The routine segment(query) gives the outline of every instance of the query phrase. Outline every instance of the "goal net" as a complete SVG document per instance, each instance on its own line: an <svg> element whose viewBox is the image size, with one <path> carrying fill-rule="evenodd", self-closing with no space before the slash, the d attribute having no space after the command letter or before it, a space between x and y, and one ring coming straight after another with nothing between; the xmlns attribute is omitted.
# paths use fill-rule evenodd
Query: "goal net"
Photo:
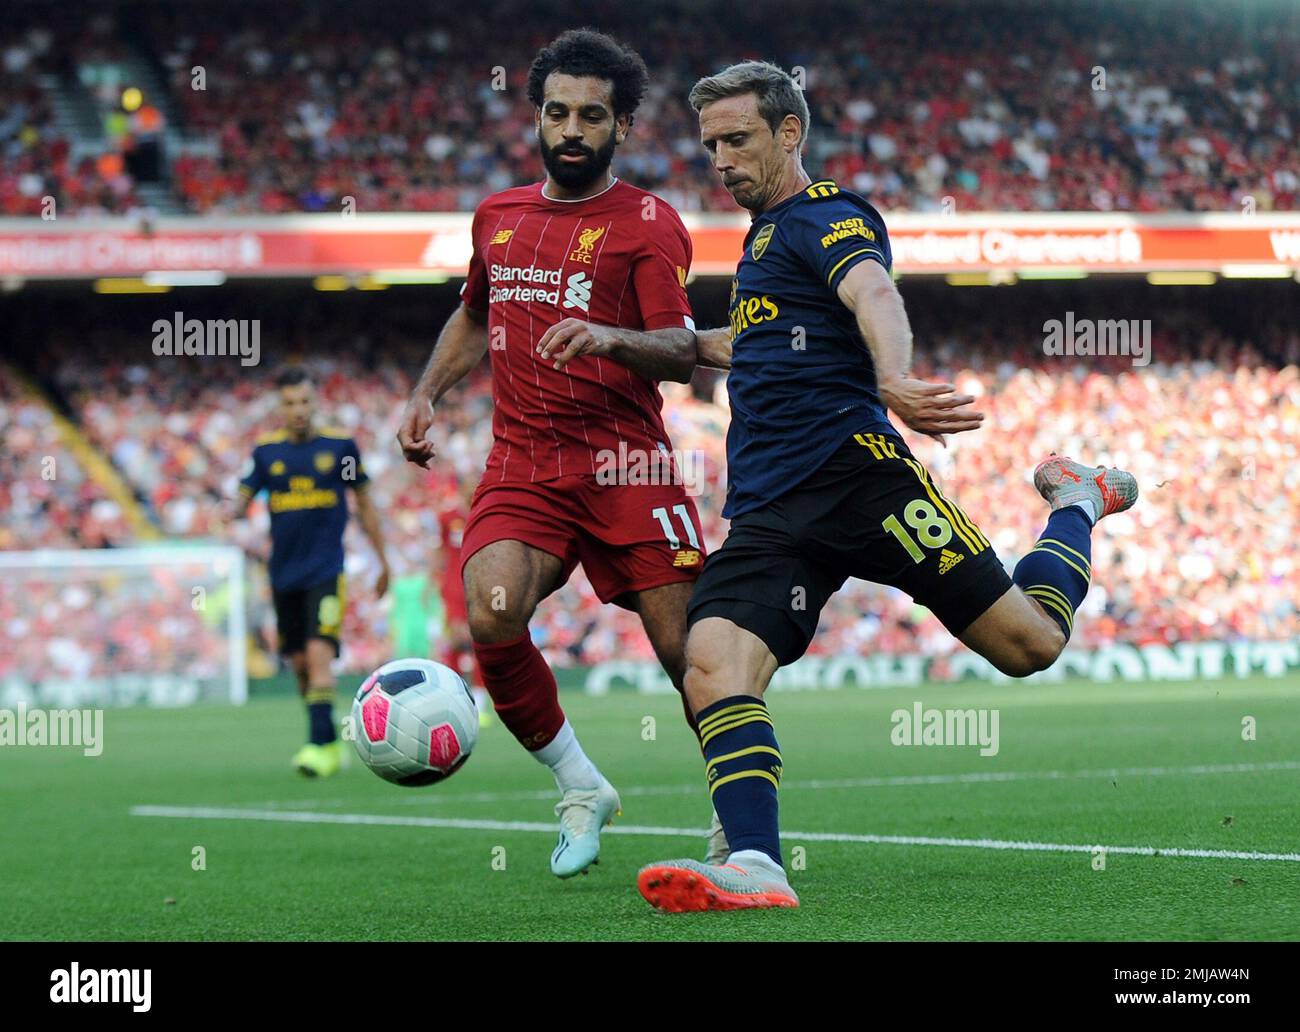
<svg viewBox="0 0 1300 1032"><path fill-rule="evenodd" d="M239 704L247 699L244 557L240 549L223 546L181 546L88 550L53 550L0 552L0 706L23 702L49 706L185 705L206 699L226 699Z"/></svg>

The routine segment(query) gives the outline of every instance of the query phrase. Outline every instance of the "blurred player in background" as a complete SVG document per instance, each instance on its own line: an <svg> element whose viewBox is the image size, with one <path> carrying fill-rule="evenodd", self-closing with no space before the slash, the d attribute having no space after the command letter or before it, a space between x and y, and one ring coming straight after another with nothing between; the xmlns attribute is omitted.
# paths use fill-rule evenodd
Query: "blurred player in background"
<svg viewBox="0 0 1300 1032"><path fill-rule="evenodd" d="M704 557L698 514L673 465L656 382L689 380L697 358L693 321L684 286L691 259L691 241L676 212L666 202L615 178L609 169L615 148L627 138L648 78L643 62L631 49L600 33L582 30L564 33L536 55L527 83L546 180L492 195L479 206L472 223L473 253L460 307L446 323L403 417L398 437L407 459L425 467L435 455L427 436L438 400L489 352L493 375L494 445L469 513L461 549L469 628L482 676L500 719L528 751L552 771L562 797L556 808L561 830L550 868L560 878L583 872L598 858L600 829L619 811L619 796L581 747L560 706L554 675L528 632L538 602L562 585L580 561L598 597L637 612L657 656L679 690L684 670L685 604ZM609 466L609 456L662 456L667 474L659 483L633 485Z"/></svg>
<svg viewBox="0 0 1300 1032"><path fill-rule="evenodd" d="M438 581L443 607L444 636L442 651L442 663L456 671L471 686L479 713L480 727L490 726L492 720L491 699L478 672L468 622L468 613L464 584L461 574L461 551L473 495L473 485L468 481L460 481L448 504L439 513Z"/></svg>
<svg viewBox="0 0 1300 1032"><path fill-rule="evenodd" d="M331 666L339 651L345 604L345 587L343 538L348 516L347 490L355 493L358 519L380 562L380 573L375 589L381 597L387 590L389 573L379 516L367 492L368 481L356 443L342 431L315 427L316 396L313 383L304 371L290 368L276 379L283 427L259 437L242 478L234 518L242 518L255 494L267 490L272 544L269 573L273 591L280 650L294 670L308 711L308 742L293 756L293 766L309 778L333 775L341 766L342 750L332 714L336 685Z"/></svg>
<svg viewBox="0 0 1300 1032"><path fill-rule="evenodd" d="M728 497L723 514L732 520L725 544L710 557L690 601L686 694L697 718L710 792L731 850L725 864L669 861L643 867L637 885L650 904L673 911L798 906L780 852L777 797L783 763L763 694L777 667L794 662L808 649L826 602L852 576L896 587L931 609L950 632L1004 673L1021 678L1051 665L1065 646L1090 582L1090 534L1097 520L1130 507L1138 495L1133 475L1053 456L1035 469L1034 484L1052 509L1042 536L1009 577L983 534L962 510L942 493L888 420L888 407L912 430L934 437L978 429L983 417L951 386L911 378L912 335L901 298L892 282L889 239L881 216L864 198L806 174L799 156L810 124L807 103L791 77L771 63L745 62L695 84L689 100L699 114L701 139L728 191L753 217L731 293L729 327L699 333L700 361L729 368Z"/></svg>

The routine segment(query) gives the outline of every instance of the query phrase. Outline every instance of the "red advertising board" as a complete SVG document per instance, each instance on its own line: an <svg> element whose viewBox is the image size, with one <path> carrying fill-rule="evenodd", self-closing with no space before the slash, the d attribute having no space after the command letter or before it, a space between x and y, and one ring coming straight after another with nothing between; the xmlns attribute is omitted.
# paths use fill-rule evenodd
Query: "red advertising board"
<svg viewBox="0 0 1300 1032"><path fill-rule="evenodd" d="M126 220L87 222L0 219L0 277L31 279L137 276L153 272L214 271L230 277L288 277L406 271L451 276L464 275L470 252L470 215L270 216L241 219L163 219L150 226ZM1159 270L1219 270L1224 266L1300 267L1300 215L1240 215L1126 216L1077 214L924 216L898 213L887 216L897 271L909 274L1067 269L1088 272L1147 272ZM686 216L694 242L696 275L731 275L742 246L748 220L743 216Z"/></svg>

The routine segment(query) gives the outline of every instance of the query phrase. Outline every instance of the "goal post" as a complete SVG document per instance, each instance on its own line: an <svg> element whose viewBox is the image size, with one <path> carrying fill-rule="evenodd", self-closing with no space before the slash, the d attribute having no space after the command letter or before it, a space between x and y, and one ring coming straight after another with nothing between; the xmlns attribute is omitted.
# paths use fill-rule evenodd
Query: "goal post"
<svg viewBox="0 0 1300 1032"><path fill-rule="evenodd" d="M128 704L183 705L209 699L226 699L238 705L247 701L247 605L244 552L232 546L178 544L114 549L0 551L0 700L24 699L66 706L103 706Z"/></svg>

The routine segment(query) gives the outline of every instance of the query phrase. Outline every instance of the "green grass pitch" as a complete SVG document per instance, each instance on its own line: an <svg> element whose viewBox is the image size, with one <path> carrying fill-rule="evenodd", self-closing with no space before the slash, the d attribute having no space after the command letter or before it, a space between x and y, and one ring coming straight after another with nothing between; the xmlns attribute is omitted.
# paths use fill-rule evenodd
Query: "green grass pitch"
<svg viewBox="0 0 1300 1032"><path fill-rule="evenodd" d="M488 728L464 770L444 785L407 790L380 781L356 762L333 780L306 782L288 768L306 724L298 701L283 698L173 710L118 709L105 715L103 756L91 758L72 748L5 747L0 752L6 831L0 838L0 872L6 891L0 934L5 939L561 940L566 939L1276 939L1300 936L1300 682L1294 678L1178 684L971 685L775 694L769 698L784 756L783 847L804 905L799 910L678 916L653 913L634 890L634 874L645 861L701 854L709 809L698 755L673 696L565 694L563 702L586 748L622 793L624 812L592 873L563 883L550 876L552 784L548 772L526 756L500 725ZM936 708L996 707L1000 718L999 754L981 758L977 748L891 745L891 712L917 701ZM1099 871L1093 845L1276 854L1291 860L1107 853ZM133 815L139 806L243 811L247 818ZM992 847L1009 842L1081 847L1078 851ZM888 836L898 841L835 841L813 835ZM1256 721L1257 741L1242 740L1245 717ZM542 822L547 830L511 829L511 822ZM655 829L702 829L685 838Z"/></svg>

